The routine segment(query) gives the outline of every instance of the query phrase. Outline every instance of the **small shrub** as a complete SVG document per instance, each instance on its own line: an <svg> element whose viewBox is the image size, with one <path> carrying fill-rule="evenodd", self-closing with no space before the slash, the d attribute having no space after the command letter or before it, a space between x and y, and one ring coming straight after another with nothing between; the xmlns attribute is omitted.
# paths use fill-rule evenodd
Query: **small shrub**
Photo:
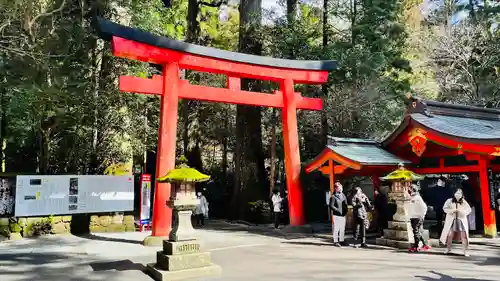
<svg viewBox="0 0 500 281"><path fill-rule="evenodd" d="M17 223L12 223L8 226L10 226L10 231L13 233L21 233L22 231L22 227Z"/></svg>
<svg viewBox="0 0 500 281"><path fill-rule="evenodd" d="M270 210L270 205L267 201L261 200L260 200L253 202L249 202L248 205L249 209L248 210L248 219L250 222L258 224L267 223L270 221L269 216L271 209Z"/></svg>
<svg viewBox="0 0 500 281"><path fill-rule="evenodd" d="M46 219L41 220L43 221L33 223L31 230L32 230L34 236L39 236L53 234L53 218L50 217Z"/></svg>

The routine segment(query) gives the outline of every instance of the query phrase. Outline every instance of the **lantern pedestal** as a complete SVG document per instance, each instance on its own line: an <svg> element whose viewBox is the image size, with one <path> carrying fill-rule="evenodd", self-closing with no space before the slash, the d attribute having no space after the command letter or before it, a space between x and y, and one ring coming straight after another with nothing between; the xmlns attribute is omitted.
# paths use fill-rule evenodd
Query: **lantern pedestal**
<svg viewBox="0 0 500 281"><path fill-rule="evenodd" d="M388 225L388 229L384 229L384 237L375 239L377 245L393 247L393 248L406 249L410 248L414 242L414 238L408 214L410 198L405 189L409 183L394 182L392 188L392 192L389 193L389 200L396 203L396 212L393 216L392 221L389 221ZM423 236L428 242L429 236L429 231L424 229Z"/></svg>
<svg viewBox="0 0 500 281"><path fill-rule="evenodd" d="M221 274L221 267L212 263L210 253L201 251L200 242L196 237L191 221L192 210L195 208L199 201L196 197L194 191L194 186L190 185L183 185L184 190L181 192L174 192L176 198L171 199L167 203L174 211L174 223L168 239L163 241L163 250L157 253L157 262L154 264L148 264L147 268L152 277L157 281L178 280L198 278Z"/></svg>

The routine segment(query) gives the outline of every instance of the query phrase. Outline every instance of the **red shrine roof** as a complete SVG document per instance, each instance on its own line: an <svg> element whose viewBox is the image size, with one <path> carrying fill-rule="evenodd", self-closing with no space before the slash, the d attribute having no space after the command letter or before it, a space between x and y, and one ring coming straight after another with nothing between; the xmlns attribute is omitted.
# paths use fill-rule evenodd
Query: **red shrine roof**
<svg viewBox="0 0 500 281"><path fill-rule="evenodd" d="M362 170L384 169L401 163L411 163L403 158L416 160L414 157L421 157L428 147L432 148L429 156L437 155L446 156L460 155L467 151L476 154L485 154L492 157L500 156L500 109L494 109L463 105L448 104L440 102L421 99L416 97L411 97L404 119L398 127L385 140L380 143L373 140L330 138L326 147L317 157L306 166L306 173L317 169L322 170L327 162L331 160L335 165L342 166L335 169L334 174L340 174L347 170ZM406 147L412 150L401 149Z"/></svg>
<svg viewBox="0 0 500 281"><path fill-rule="evenodd" d="M465 141L484 144L496 145L500 145L500 110L473 106L449 104L412 97L410 106L408 107L404 121L400 125L392 134L383 141L384 146L389 144L410 125L419 126L448 138L453 138L459 141Z"/></svg>

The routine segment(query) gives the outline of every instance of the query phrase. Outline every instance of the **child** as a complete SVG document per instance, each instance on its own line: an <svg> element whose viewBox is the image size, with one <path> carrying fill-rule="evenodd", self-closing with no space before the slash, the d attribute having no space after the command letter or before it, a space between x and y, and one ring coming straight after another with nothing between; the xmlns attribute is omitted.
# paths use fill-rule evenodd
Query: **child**
<svg viewBox="0 0 500 281"><path fill-rule="evenodd" d="M413 247L409 248L409 252L417 252L419 249L419 242L421 241L423 245L422 250L429 250L430 248L426 243L422 236L422 227L427 210L427 205L419 194L417 185L412 185L409 191L411 197L409 207L409 214L411 226L413 231L414 239L414 243Z"/></svg>

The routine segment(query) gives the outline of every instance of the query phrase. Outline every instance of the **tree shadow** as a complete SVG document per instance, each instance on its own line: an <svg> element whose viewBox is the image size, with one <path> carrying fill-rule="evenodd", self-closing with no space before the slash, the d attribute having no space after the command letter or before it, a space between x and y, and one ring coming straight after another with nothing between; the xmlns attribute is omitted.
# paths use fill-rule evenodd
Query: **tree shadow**
<svg viewBox="0 0 500 281"><path fill-rule="evenodd" d="M428 271L431 273L435 275L437 275L437 277L422 276L416 275L415 277L419 278L424 281L432 281L436 280L443 281L494 281L490 279L466 278L460 278L452 277L452 276L436 272L437 271Z"/></svg>
<svg viewBox="0 0 500 281"><path fill-rule="evenodd" d="M141 271L145 272L146 268L143 264L137 263L132 262L132 261L127 259L127 260L110 261L100 262L93 262L89 264L92 269L97 272L102 271L116 270L117 271L127 271L134 270Z"/></svg>
<svg viewBox="0 0 500 281"><path fill-rule="evenodd" d="M263 236L278 238L287 239L287 240L304 238L313 237L311 233L294 233L286 232L281 229L277 230L271 227L260 225L246 225L234 223L219 221L206 221L204 226L201 227L197 226L193 227L196 229L200 229L235 233L235 232L248 233Z"/></svg>
<svg viewBox="0 0 500 281"><path fill-rule="evenodd" d="M132 279L127 276L141 280L150 280L144 272L145 266L128 260L108 261L101 261L85 254L71 253L29 253L18 253L0 254L0 280L33 281L33 280L42 281L53 281L57 280L74 281L90 281L101 280L114 281L123 280L125 276L119 272L134 271L138 273L127 273L126 280Z"/></svg>
<svg viewBox="0 0 500 281"><path fill-rule="evenodd" d="M142 245L143 241L136 240L130 239L119 238L111 237L100 236L98 235L92 234L86 233L88 234L82 234L74 235L80 238L91 240L100 241L113 242L126 243L138 245Z"/></svg>

